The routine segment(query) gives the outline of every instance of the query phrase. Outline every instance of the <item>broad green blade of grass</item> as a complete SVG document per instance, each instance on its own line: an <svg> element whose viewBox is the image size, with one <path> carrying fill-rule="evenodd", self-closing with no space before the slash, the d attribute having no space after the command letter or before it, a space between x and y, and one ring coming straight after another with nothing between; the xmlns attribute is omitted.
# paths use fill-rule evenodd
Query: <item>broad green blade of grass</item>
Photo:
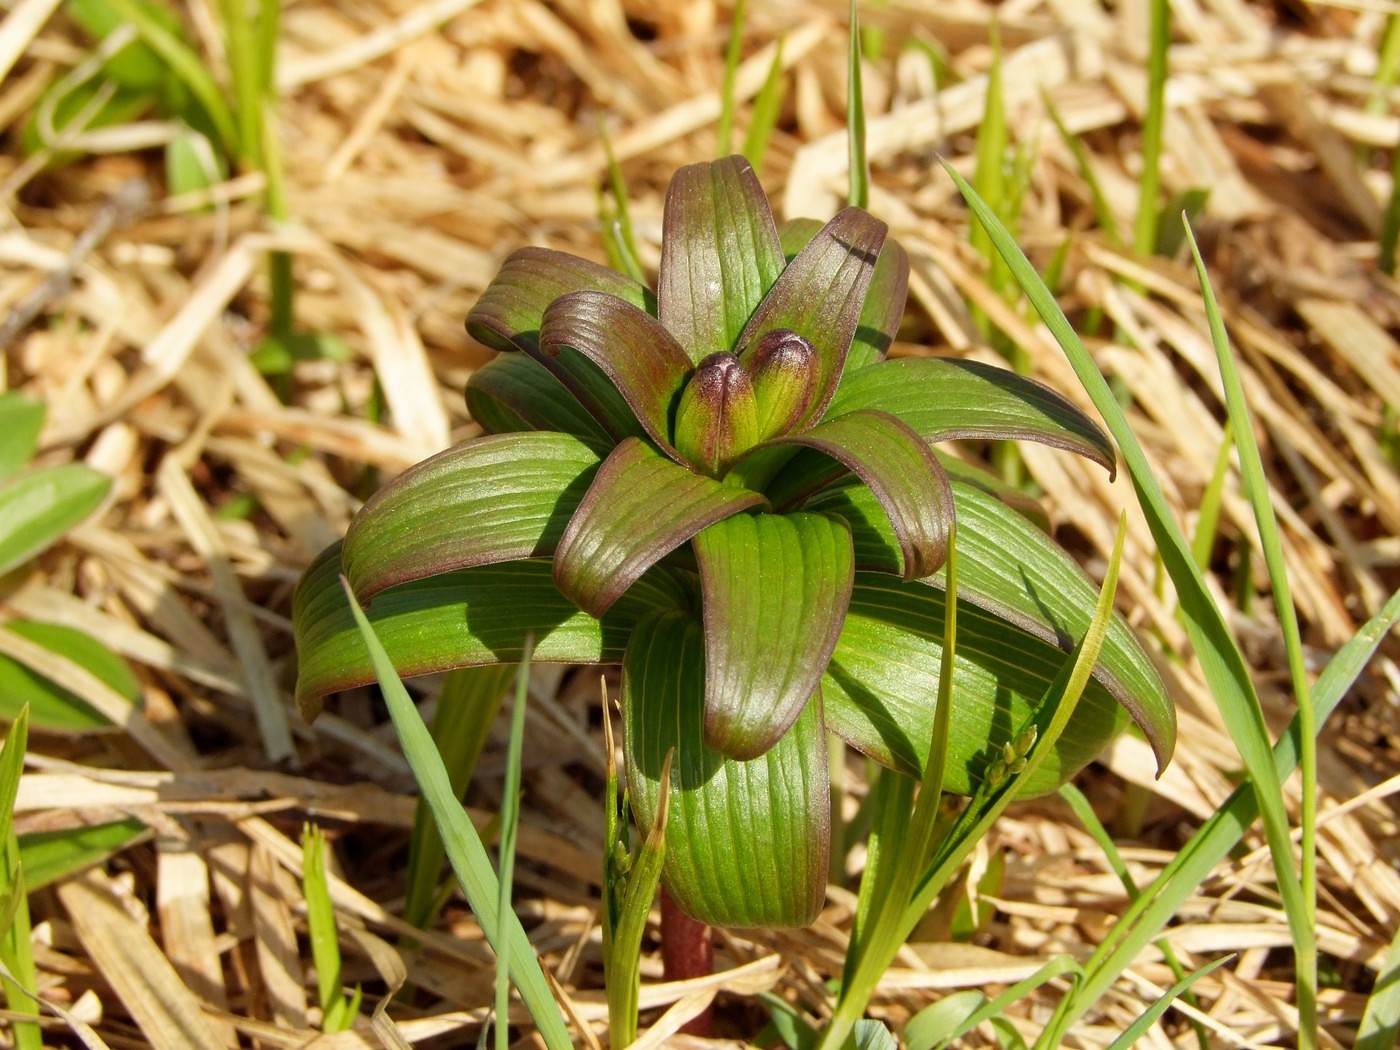
<svg viewBox="0 0 1400 1050"><path fill-rule="evenodd" d="M1160 169L1165 115L1165 88L1168 72L1167 52L1170 39L1170 0L1150 0L1149 50L1147 67L1148 87L1142 133L1142 168L1139 178L1139 198L1134 227L1134 248L1141 255L1149 255L1156 245L1159 220Z"/></svg>
<svg viewBox="0 0 1400 1050"><path fill-rule="evenodd" d="M103 860L150 833L144 822L134 817L119 821L77 828L29 833L19 837L20 862L24 871L27 889L31 892L70 876Z"/></svg>
<svg viewBox="0 0 1400 1050"><path fill-rule="evenodd" d="M525 652L518 668L512 713L501 816L498 868L499 891L498 914L512 912L513 873L521 803L521 778L524 728L528 694L529 672L533 649L533 635L527 637ZM509 974L511 943L505 938L497 951L497 964L495 998L495 1029L497 1050L507 1050L510 1041L508 1017L509 997Z"/></svg>
<svg viewBox="0 0 1400 1050"><path fill-rule="evenodd" d="M868 209L870 172L866 147L866 125L864 108L858 4L857 0L851 0L849 11L848 76L847 93L847 121L849 173L848 205Z"/></svg>
<svg viewBox="0 0 1400 1050"><path fill-rule="evenodd" d="M1400 929L1398 929L1391 943L1390 949L1366 1005L1357 1032L1353 1050L1392 1050L1400 1036Z"/></svg>
<svg viewBox="0 0 1400 1050"><path fill-rule="evenodd" d="M302 883L307 910L307 924L317 979L318 1001L323 1014L321 1027L323 1032L336 1032L351 1028L355 1018L341 986L341 956L333 906L330 896L326 873L326 843L323 831L316 824L306 823L303 828L302 840L303 860Z"/></svg>
<svg viewBox="0 0 1400 1050"><path fill-rule="evenodd" d="M717 157L722 158L732 153L732 132L736 105L735 90L737 72L742 56L742 45L746 11L746 0L736 0L733 10L725 58L725 64L721 90L721 110L717 125ZM759 170L759 165L755 164L755 170Z"/></svg>
<svg viewBox="0 0 1400 1050"><path fill-rule="evenodd" d="M1204 261L1188 224L1185 234L1194 260L1224 390L1231 428L1239 454L1243 486L1253 511L1270 580L1298 712L1300 731L1301 814L1300 871L1302 913L1289 912L1289 922L1294 939L1301 1027L1306 1030L1316 1027L1317 954L1316 935L1316 810L1317 788L1316 720L1310 693L1302 641L1291 591L1280 532L1242 384Z"/></svg>
<svg viewBox="0 0 1400 1050"><path fill-rule="evenodd" d="M1148 1009L1121 1033L1109 1046L1108 1050L1129 1050L1134 1044L1163 1013L1197 981L1210 973L1230 959L1235 957L1231 954L1220 958L1196 970L1179 980L1151 1004Z"/></svg>
<svg viewBox="0 0 1400 1050"><path fill-rule="evenodd" d="M1151 940L1170 922L1182 904L1237 844L1259 815L1258 791L1253 782L1245 781L1199 829L1138 899L1132 903L1085 965L1086 981L1076 993L1063 999L1051 1027L1061 1032L1104 994ZM1334 710L1382 641L1400 621L1400 590L1335 654L1313 686L1312 694L1319 724ZM1292 772L1297 760L1300 730L1296 715L1271 755L1278 780Z"/></svg>
<svg viewBox="0 0 1400 1050"><path fill-rule="evenodd" d="M951 996L921 1011L912 1018L902 1034L908 1050L934 1050L964 1036L981 1024L1003 1014L1007 1008L1050 981L1064 976L1076 981L1083 974L1079 966L1070 956L1060 956L1050 960L1030 976L1010 986L994 998L988 999L980 993L972 993L977 1001L967 998L954 1000L956 1008L944 1006Z"/></svg>
<svg viewBox="0 0 1400 1050"><path fill-rule="evenodd" d="M423 794L427 799L444 841L445 850L472 909L489 942L496 946L510 938L511 975L549 1050L569 1050L571 1042L563 1016L518 917L509 908L503 912L498 907L499 884L479 835L456 799L447 773L430 735L349 586L342 580L343 590L361 636L371 658L406 758Z"/></svg>
<svg viewBox="0 0 1400 1050"><path fill-rule="evenodd" d="M1017 280L1062 349L1119 446L1139 502L1167 570L1177 590L1190 638L1221 714L1259 793L1266 837L1278 874L1280 892L1291 923L1304 924L1307 916L1301 883L1295 870L1288 817L1284 806L1282 785L1269 751L1269 737L1249 669L1209 591L1142 449L1112 391L1065 316L1013 239L967 182L946 162L945 166L975 214L987 226L998 249L1010 265Z"/></svg>
<svg viewBox="0 0 1400 1050"><path fill-rule="evenodd" d="M11 1021L12 1039L17 1050L42 1050L42 1033L38 1024L18 1018L37 1017L39 1012L36 998L37 976L30 937L31 927L27 893L13 821L13 815L27 742L29 715L27 707L22 709L12 723L0 753L0 897L7 920L0 934L0 959L11 976L3 981L7 1005L16 1018Z"/></svg>
<svg viewBox="0 0 1400 1050"><path fill-rule="evenodd" d="M783 58L784 38L779 36L773 61L763 85L755 99L743 150L744 155L750 162L756 174L761 176L768 146L779 117L785 93Z"/></svg>
<svg viewBox="0 0 1400 1050"><path fill-rule="evenodd" d="M431 732L457 799L463 798L500 707L515 667L511 663L453 669L444 675ZM427 802L421 797L416 811L407 864L407 887L402 917L411 924L424 929L433 922L441 898L443 846Z"/></svg>

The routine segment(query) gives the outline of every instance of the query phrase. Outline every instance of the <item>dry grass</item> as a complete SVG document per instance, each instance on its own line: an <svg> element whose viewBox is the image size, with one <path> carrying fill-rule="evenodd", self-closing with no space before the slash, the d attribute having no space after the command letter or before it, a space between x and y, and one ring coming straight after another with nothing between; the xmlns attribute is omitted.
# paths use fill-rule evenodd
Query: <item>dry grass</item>
<svg viewBox="0 0 1400 1050"><path fill-rule="evenodd" d="M371 1003L406 972L419 992L389 1011L410 1045L470 1046L491 996L492 963L473 918L457 905L416 950L393 946L413 788L382 710L366 695L346 696L312 727L292 713L289 595L299 573L379 480L474 430L460 398L465 377L488 356L462 333L462 316L508 249L535 242L597 257L602 115L627 177L645 264L656 265L663 185L675 166L713 155L728 7L701 0L646 5L613 0L371 0L353 5L303 0L286 9L279 121L295 222L275 231L260 221L257 177L230 181L205 201L170 199L152 145L172 131L153 121L107 143L111 153L44 170L17 151L18 130L43 87L83 58L87 45L50 0L16 0L0 20L0 119L10 147L0 159L0 314L34 320L7 328L7 382L49 402L44 459L82 458L119 479L109 506L4 593L3 612L83 625L127 657L142 679L145 706L115 735L35 738L19 801L20 831L66 828L135 814L150 833L106 864L34 897L42 994L116 1046L303 1046L316 1035L295 829L312 817L332 834L349 982L365 981ZM1177 6L1163 172L1166 192L1211 187L1201 231L1256 411L1314 670L1400 582L1400 480L1379 439L1400 399L1400 293L1374 266L1400 113L1395 95L1367 108L1386 3L1197 1ZM1136 346L1092 346L1133 396L1133 421L1188 529L1221 441L1223 412L1194 278L1183 263L1130 257L1093 232L1087 190L1039 101L1043 90L1086 143L1120 224L1132 223L1146 4L1053 0L890 2L868 5L891 57L866 68L875 209L914 256L911 308L896 353L989 356L968 316L973 301L1018 334L1039 377L1068 392L1079 388L1049 337L994 300L966 243L966 217L934 152L968 169L997 14L1014 136L1036 152L1020 238L1041 262L1076 228L1063 293L1074 312L1097 306ZM1320 940L1336 969L1322 997L1330 1032L1345 1046L1400 914L1395 770L1400 767L1400 672L1390 643L1323 732ZM596 677L540 667L533 678L519 900L539 949L585 1023L604 1034L596 915L601 842ZM1085 953L1126 901L1095 847L1055 800L1014 807L974 863L1003 854L1007 871L975 947L915 942L889 973L874 1012L898 1022L948 988L1004 985L1058 952ZM1191 660L1140 517L1132 516L1120 605L1158 648L1182 713L1182 744L1166 777L1153 783L1144 744L1124 739L1086 776L1088 791L1144 881L1227 794L1239 764ZM1184 907L1169 938L1189 967L1231 950L1239 957L1196 987L1213 1046L1288 1045L1293 1021L1289 932L1271 888L1268 854L1255 838ZM829 215L844 190L844 3L754 3L738 85L744 99L758 91L781 32L790 91L763 179L785 214ZM807 931L722 933L718 982L704 995L658 983L642 992L648 1020L679 998L691 1009L721 987L722 1026L736 1038L757 1030L744 996L766 988L819 1012L847 942L852 894L834 888L821 921ZM354 352L348 365L300 364L290 404L282 404L245 356L267 318L262 259L271 246L296 253L299 322L341 336ZM1092 567L1103 563L1128 486L1069 456L1030 446L1025 457L1063 539ZM1267 601L1240 613L1232 571L1254 530L1233 482L1215 555L1216 578L1276 726L1290 709L1282 651ZM1076 1046L1103 1046L1173 978L1149 952L1075 1033ZM896 46L911 36L943 50L962 82L936 93L925 56ZM489 749L472 804L494 810L501 762ZM1046 993L1016 1007L1015 1023L1035 1033L1053 1001ZM1142 1045L1196 1045L1175 1014ZM252 518L220 521L217 509L241 493L258 501ZM208 0L190 0L189 22L210 48ZM368 1026L315 1047L378 1045ZM103 711L114 701L70 673L74 689ZM377 382L389 422L366 421ZM55 1017L52 1041L74 1039Z"/></svg>

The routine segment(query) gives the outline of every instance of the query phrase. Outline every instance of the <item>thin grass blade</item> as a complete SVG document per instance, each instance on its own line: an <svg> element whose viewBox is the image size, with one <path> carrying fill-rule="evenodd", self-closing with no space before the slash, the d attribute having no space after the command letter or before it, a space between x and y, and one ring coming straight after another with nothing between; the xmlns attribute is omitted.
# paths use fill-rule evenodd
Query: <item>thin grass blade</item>
<svg viewBox="0 0 1400 1050"><path fill-rule="evenodd" d="M1192 985L1234 957L1234 953L1222 957L1194 971L1174 984L1151 1004L1146 1011L1131 1024L1109 1045L1108 1050L1128 1050L1175 1001L1186 993Z"/></svg>
<svg viewBox="0 0 1400 1050"><path fill-rule="evenodd" d="M512 914L513 877L521 804L521 790L523 741L533 640L532 636L526 640L526 650L517 670L501 814L501 831L498 852L498 876L499 882L498 915ZM508 1016L512 943L509 938L503 938L497 951L495 998L495 1033L497 1050L507 1050L510 1044Z"/></svg>

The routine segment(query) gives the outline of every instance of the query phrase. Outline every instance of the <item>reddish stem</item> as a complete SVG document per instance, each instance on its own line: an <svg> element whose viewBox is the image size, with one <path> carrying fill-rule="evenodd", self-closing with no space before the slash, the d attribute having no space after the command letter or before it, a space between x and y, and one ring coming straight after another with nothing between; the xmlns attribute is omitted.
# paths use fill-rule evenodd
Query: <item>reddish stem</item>
<svg viewBox="0 0 1400 1050"><path fill-rule="evenodd" d="M713 972L713 936L711 928L682 911L663 886L661 893L661 946L665 981L672 981L708 976ZM684 1033L704 1038L712 1037L714 1027L713 1006L709 1006L681 1029Z"/></svg>

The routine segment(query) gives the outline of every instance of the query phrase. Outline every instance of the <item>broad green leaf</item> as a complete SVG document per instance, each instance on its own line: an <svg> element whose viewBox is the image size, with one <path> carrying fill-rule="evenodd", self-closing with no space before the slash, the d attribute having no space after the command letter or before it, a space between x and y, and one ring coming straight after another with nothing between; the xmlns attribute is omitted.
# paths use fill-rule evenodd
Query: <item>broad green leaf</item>
<svg viewBox="0 0 1400 1050"><path fill-rule="evenodd" d="M0 394L0 481L7 480L31 459L36 450L39 435L46 413L46 406L42 403L11 391Z"/></svg>
<svg viewBox="0 0 1400 1050"><path fill-rule="evenodd" d="M955 480L951 485L958 514L958 597L1068 652L1089 625L1098 588L1059 545L1019 513L976 486ZM1094 675L1122 703L1147 736L1162 768L1170 760L1175 738L1175 708L1150 659L1121 615L1113 616ZM809 508L842 516L851 526L858 569L897 572L900 560L893 532L873 496L862 485L850 484L828 491L809 501ZM943 572L920 582L943 588Z"/></svg>
<svg viewBox="0 0 1400 1050"><path fill-rule="evenodd" d="M925 441L903 422L888 413L866 409L829 419L809 431L774 440L769 446L796 445L818 451L851 471L869 488L881 506L898 541L901 555L900 571L906 580L920 578L935 572L946 558L947 537L954 518L954 501L945 472Z"/></svg>
<svg viewBox="0 0 1400 1050"><path fill-rule="evenodd" d="M846 360L842 381L854 371L883 359L898 330L907 299L909 264L908 255L893 237L887 236L881 249L860 315L854 338ZM798 255L822 229L822 222L813 219L797 218L785 222L778 227L785 257L789 262Z"/></svg>
<svg viewBox="0 0 1400 1050"><path fill-rule="evenodd" d="M545 311L556 298L569 293L587 290L606 292L649 312L654 312L654 302L649 290L630 278L590 261L560 251L527 246L512 253L467 315L466 325L469 335L491 348L500 351L538 351L540 331Z"/></svg>
<svg viewBox="0 0 1400 1050"><path fill-rule="evenodd" d="M705 628L705 744L736 759L752 759L768 750L789 729L815 691L840 633L853 577L850 531L844 522L821 514L797 513L786 515L737 515L711 525L696 536L693 544L700 572Z"/></svg>
<svg viewBox="0 0 1400 1050"><path fill-rule="evenodd" d="M643 573L706 526L731 515L766 503L760 494L726 485L680 466L636 438L620 443L604 462L560 540L554 557L554 574L558 589L579 607L596 616L602 615Z"/></svg>
<svg viewBox="0 0 1400 1050"><path fill-rule="evenodd" d="M610 435L551 372L532 357L525 354L502 354L473 372L466 384L466 405L473 419L489 434L537 430L570 434L592 443L612 444Z"/></svg>
<svg viewBox="0 0 1400 1050"><path fill-rule="evenodd" d="M673 177L667 192L663 221L663 240L658 285L659 316L695 363L718 351L738 351L740 334L783 270L783 258L777 232L766 196L748 161L737 155L719 161L682 168Z"/></svg>
<svg viewBox="0 0 1400 1050"><path fill-rule="evenodd" d="M844 628L823 681L827 727L876 760L917 778L926 760L939 686L945 599L942 591L918 582L906 583L884 574L857 573ZM981 780L986 768L1029 716L1064 665L1065 655L1054 646L990 614L961 597L957 611L957 646L954 660L955 690L944 789L953 794L968 794ZM1047 793L1087 764L1128 721L1126 713L1109 691L1096 681L1090 683L1069 727L1025 790L1027 797ZM965 590L970 560L960 532L959 590Z"/></svg>
<svg viewBox="0 0 1400 1050"><path fill-rule="evenodd" d="M704 639L700 624L687 616L659 616L637 627L624 659L622 693L628 785L639 825L650 826L656 811L660 776L666 755L674 748L663 881L681 909L707 924L731 926L804 926L815 919L824 901L827 871L830 799L825 731L822 727L820 696L814 697L788 733L760 759L738 762L704 746Z"/></svg>
<svg viewBox="0 0 1400 1050"><path fill-rule="evenodd" d="M207 189L227 177L214 148L200 132L184 126L167 145L165 152L165 169L168 188L171 195L183 194Z"/></svg>
<svg viewBox="0 0 1400 1050"><path fill-rule="evenodd" d="M139 819L127 818L116 822L59 830L29 833L19 836L19 853L27 891L31 892L64 879L86 868L103 862L109 857L147 834L147 826Z"/></svg>
<svg viewBox="0 0 1400 1050"><path fill-rule="evenodd" d="M147 45L137 38L112 54L103 65L103 73L121 86L134 91L151 92L158 88L169 74L169 66ZM96 40L105 40L109 34L123 24L123 20L115 9L104 0L68 0L64 9L82 29ZM172 10L149 0L135 0L137 6L145 15L172 35L179 36L181 29L180 19Z"/></svg>
<svg viewBox="0 0 1400 1050"><path fill-rule="evenodd" d="M29 704L31 724L42 729L64 731L94 731L111 728L111 723L73 693L7 656L0 655L0 718L14 719L25 704ZM135 706L140 703L140 685L123 659L89 634L65 624L22 620L13 620L3 624L0 628L42 646L87 671Z"/></svg>
<svg viewBox="0 0 1400 1050"><path fill-rule="evenodd" d="M486 436L456 445L406 470L378 492L361 509L348 530L342 554L344 570L362 601L385 588L452 570L535 557L550 557L602 460L598 450L572 436L546 432Z"/></svg>
<svg viewBox="0 0 1400 1050"><path fill-rule="evenodd" d="M759 433L758 403L751 378L736 356L728 352L717 352L700 362L680 398L675 421L675 447L683 462L712 477L719 477L734 459L757 443Z"/></svg>
<svg viewBox="0 0 1400 1050"><path fill-rule="evenodd" d="M515 912L498 907L499 885L480 837L458 800L430 735L372 625L355 602L346 583L342 593L386 700L405 757L438 825L449 860L471 908L489 942L498 949L509 942L510 974L535 1022L548 1050L567 1050L572 1046L563 1014Z"/></svg>
<svg viewBox="0 0 1400 1050"><path fill-rule="evenodd" d="M558 357L563 350L570 347L602 370L625 400L649 436L664 449L670 450L671 419L679 393L692 369L692 361L668 329L652 315L615 296L603 292L583 291L560 296L545 311L539 339L541 351L549 358Z"/></svg>
<svg viewBox="0 0 1400 1050"><path fill-rule="evenodd" d="M72 463L28 472L12 479L0 489L0 574L7 572L40 553L94 511L107 495L112 483L110 477L82 464Z"/></svg>
<svg viewBox="0 0 1400 1050"><path fill-rule="evenodd" d="M821 417L836 388L860 318L877 259L886 238L887 226L858 208L846 208L829 221L787 267L742 331L737 343L742 360L759 342L772 329L790 329L810 342L818 353L817 395L798 423L805 426Z"/></svg>
<svg viewBox="0 0 1400 1050"><path fill-rule="evenodd" d="M826 413L830 416L872 407L895 415L929 442L968 438L1030 440L1077 453L1114 471L1114 447L1102 430L1068 400L1042 384L1004 369L972 361L932 357L894 360L848 375Z"/></svg>
<svg viewBox="0 0 1400 1050"><path fill-rule="evenodd" d="M367 613L400 673L405 677L467 666L520 661L527 635L535 635L534 661L546 663L619 663L629 634L638 617L651 610L684 607L689 600L687 588L668 572L658 569L647 575L600 621L579 610L554 588L549 561L533 560L478 567L432 577L380 592ZM373 682L373 670L339 586L340 552L338 544L327 549L305 573L295 594L293 615L299 662L297 697L305 717L315 717L321 695Z"/></svg>

